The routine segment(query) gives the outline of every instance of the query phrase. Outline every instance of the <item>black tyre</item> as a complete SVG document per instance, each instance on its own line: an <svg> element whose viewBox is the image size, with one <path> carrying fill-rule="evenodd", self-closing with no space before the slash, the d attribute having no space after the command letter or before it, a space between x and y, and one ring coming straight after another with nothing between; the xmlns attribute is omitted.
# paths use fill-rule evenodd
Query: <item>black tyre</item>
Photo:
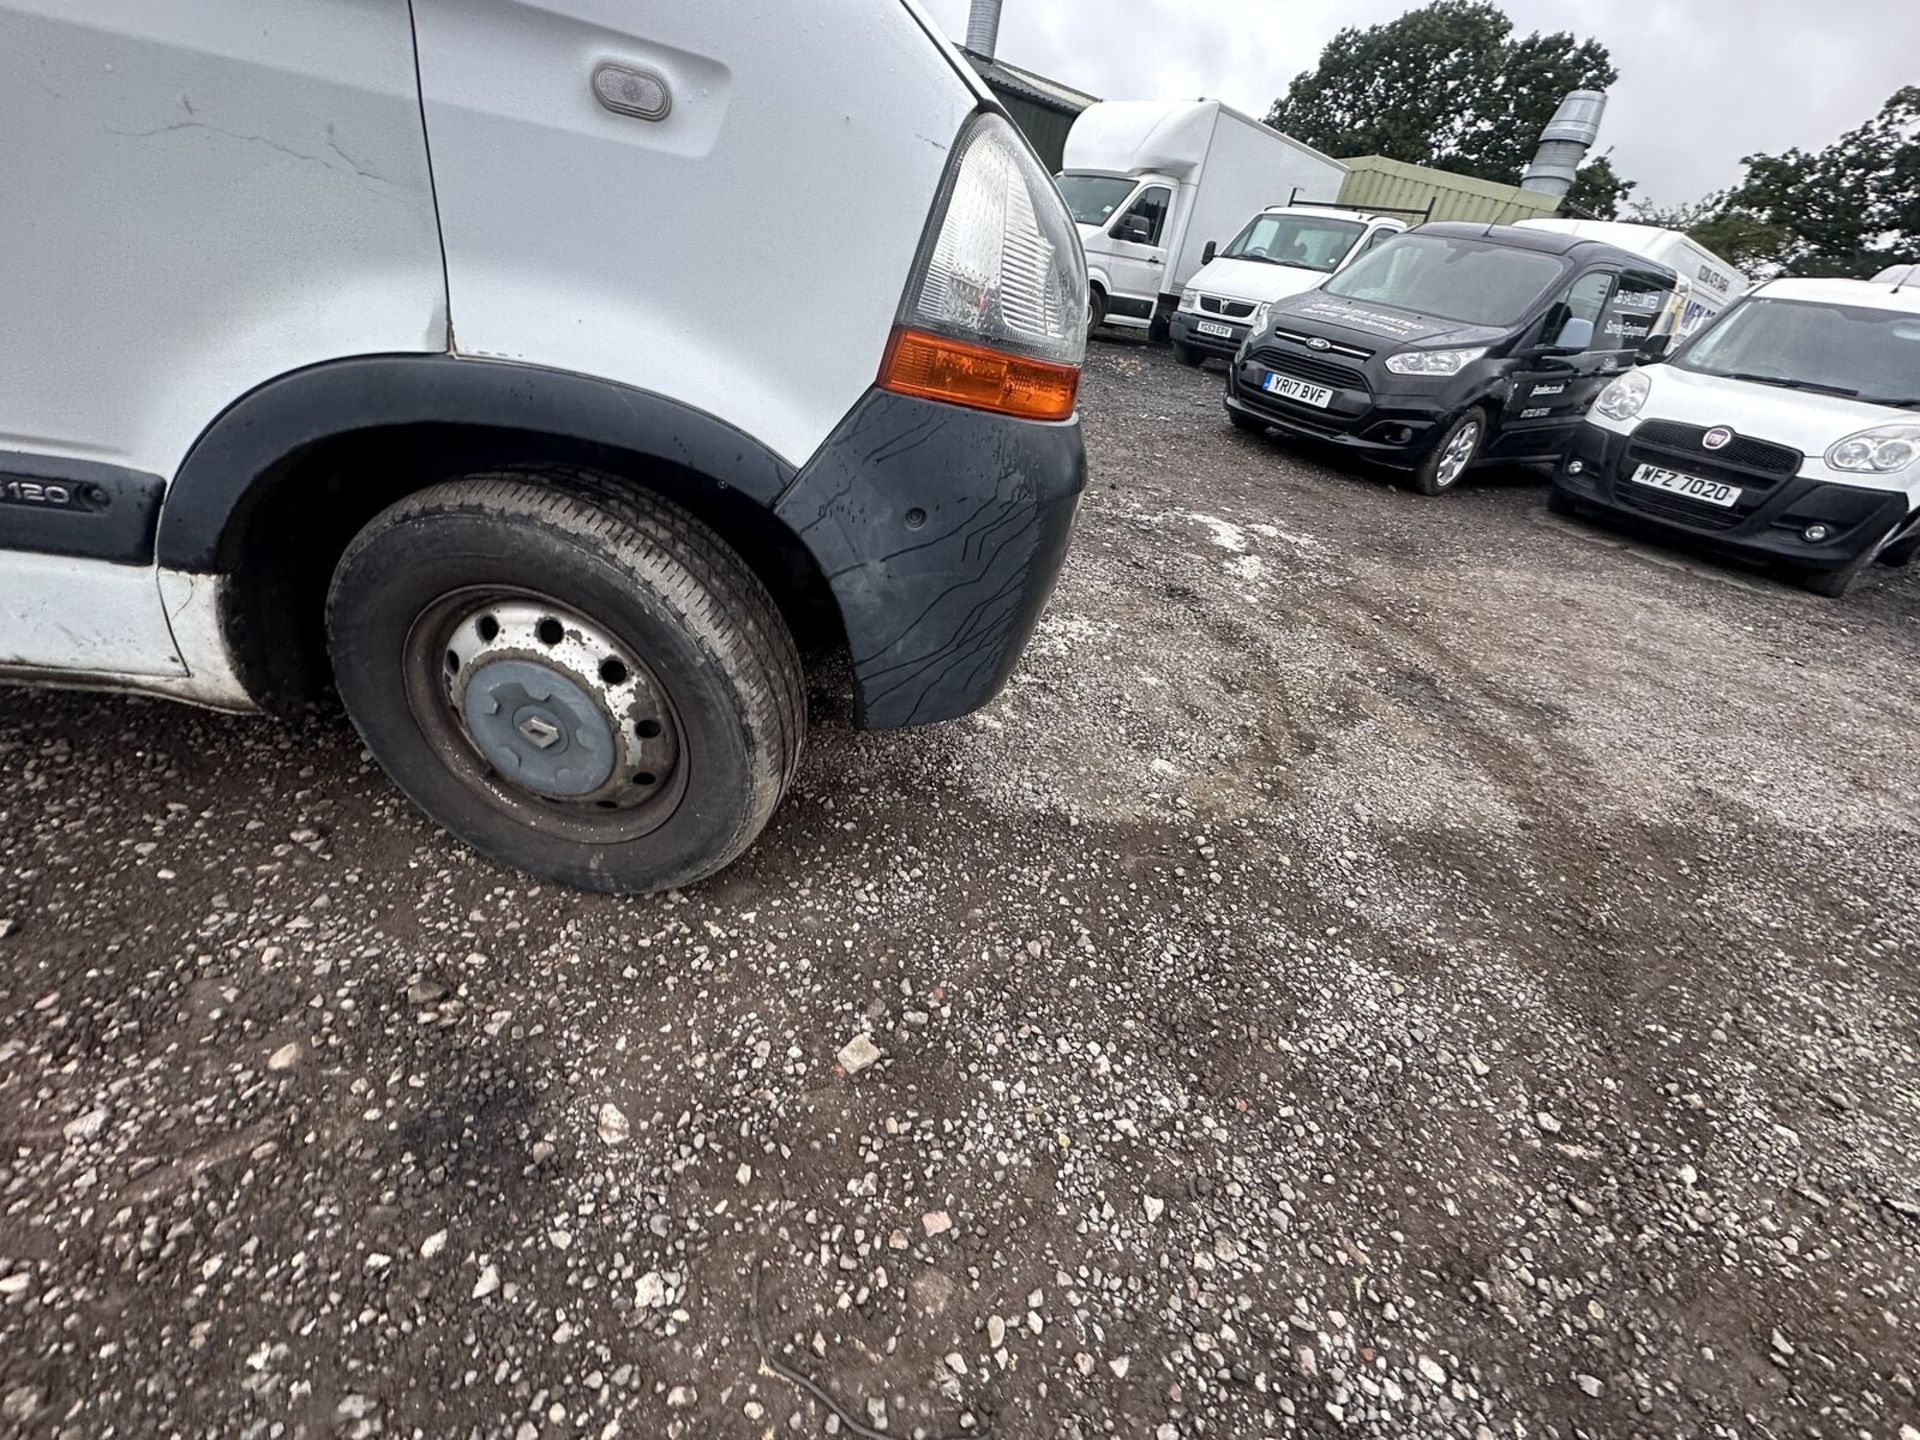
<svg viewBox="0 0 1920 1440"><path fill-rule="evenodd" d="M801 670L792 639L765 587L712 531L673 505L586 471L502 471L435 486L402 500L371 521L351 543L335 572L327 608L328 641L340 694L369 749L402 790L434 820L490 858L545 879L602 891L643 892L694 882L718 871L747 849L774 812L796 769L806 721Z"/></svg>
<svg viewBox="0 0 1920 1440"><path fill-rule="evenodd" d="M1865 545L1853 559L1836 568L1824 570L1807 570L1800 573L1799 580L1802 587L1814 594L1829 598L1841 598L1848 594L1860 578L1888 547L1888 542L1898 525L1888 527L1885 533Z"/></svg>
<svg viewBox="0 0 1920 1440"><path fill-rule="evenodd" d="M1172 346L1174 356L1179 363L1190 368L1201 368L1207 358L1205 352L1191 345L1175 340Z"/></svg>
<svg viewBox="0 0 1920 1440"><path fill-rule="evenodd" d="M1917 529L1904 538L1882 550L1877 559L1878 564L1891 568L1904 568L1910 565L1920 551L1920 529Z"/></svg>
<svg viewBox="0 0 1920 1440"><path fill-rule="evenodd" d="M1087 328L1090 333L1105 323L1107 311L1107 300L1105 294L1098 286L1090 287Z"/></svg>
<svg viewBox="0 0 1920 1440"><path fill-rule="evenodd" d="M1475 407L1463 414L1443 434L1414 472L1415 482L1420 494L1436 496L1451 490L1479 456L1487 437L1488 418L1485 410Z"/></svg>
<svg viewBox="0 0 1920 1440"><path fill-rule="evenodd" d="M1546 506L1549 512L1557 516L1566 517L1575 517L1580 513L1578 503L1570 496L1556 486L1548 488Z"/></svg>

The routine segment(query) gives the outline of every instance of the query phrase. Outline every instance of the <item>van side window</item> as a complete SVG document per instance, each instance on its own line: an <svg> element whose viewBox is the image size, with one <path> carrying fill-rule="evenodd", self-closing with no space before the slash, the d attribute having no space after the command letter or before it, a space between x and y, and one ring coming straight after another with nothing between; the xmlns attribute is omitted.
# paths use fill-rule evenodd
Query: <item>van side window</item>
<svg viewBox="0 0 1920 1440"><path fill-rule="evenodd" d="M1170 189L1156 186L1145 191L1114 225L1111 232L1116 238L1149 245L1159 245L1171 198Z"/></svg>
<svg viewBox="0 0 1920 1440"><path fill-rule="evenodd" d="M1584 276L1575 282L1559 306L1549 314L1559 316L1560 335L1564 336L1567 327L1575 322L1587 322L1592 341L1583 347L1588 351L1611 348L1603 339L1600 322L1606 309L1616 277L1610 272L1601 271ZM1559 343L1556 336L1547 336L1548 343Z"/></svg>
<svg viewBox="0 0 1920 1440"><path fill-rule="evenodd" d="M1655 327L1672 295L1671 291L1648 278L1629 274L1623 276L1605 310L1603 320L1597 328L1596 348L1611 350L1637 349Z"/></svg>
<svg viewBox="0 0 1920 1440"><path fill-rule="evenodd" d="M1377 229L1370 235L1359 253L1364 254L1370 253L1384 243L1402 232L1396 228L1388 227L1382 227Z"/></svg>

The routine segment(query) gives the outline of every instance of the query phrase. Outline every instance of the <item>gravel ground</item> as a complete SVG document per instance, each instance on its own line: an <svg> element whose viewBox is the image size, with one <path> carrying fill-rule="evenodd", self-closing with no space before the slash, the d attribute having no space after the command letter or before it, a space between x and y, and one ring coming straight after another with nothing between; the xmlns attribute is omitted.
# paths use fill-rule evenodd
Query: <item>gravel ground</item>
<svg viewBox="0 0 1920 1440"><path fill-rule="evenodd" d="M1217 375L1111 342L1094 347L1085 402L1095 481L1058 595L1008 695L983 715L929 732L858 735L826 682L799 788L750 857L698 891L630 902L534 887L459 850L401 803L335 715L291 732L141 700L5 691L0 712L0 1432L40 1436L1311 1436L1920 1436L1920 766L1920 575L1888 573L1840 604L1545 516L1537 483L1497 476L1432 502L1230 430Z"/></svg>

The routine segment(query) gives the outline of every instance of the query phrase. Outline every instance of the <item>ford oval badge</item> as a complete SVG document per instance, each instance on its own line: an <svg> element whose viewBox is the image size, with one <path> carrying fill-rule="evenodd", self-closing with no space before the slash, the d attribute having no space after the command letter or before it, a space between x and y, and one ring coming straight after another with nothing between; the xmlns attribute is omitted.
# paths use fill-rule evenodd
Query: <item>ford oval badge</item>
<svg viewBox="0 0 1920 1440"><path fill-rule="evenodd" d="M1311 337L1306 341L1307 347L1317 351L1328 351L1331 347L1331 342L1321 337Z"/></svg>

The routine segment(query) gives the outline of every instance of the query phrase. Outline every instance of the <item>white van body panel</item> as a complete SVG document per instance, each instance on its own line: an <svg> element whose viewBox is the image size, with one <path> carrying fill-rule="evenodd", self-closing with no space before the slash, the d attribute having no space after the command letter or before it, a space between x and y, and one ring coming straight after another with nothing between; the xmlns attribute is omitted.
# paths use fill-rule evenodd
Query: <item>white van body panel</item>
<svg viewBox="0 0 1920 1440"><path fill-rule="evenodd" d="M1747 290L1750 282L1746 275L1681 232L1660 227L1627 222L1568 219L1530 219L1517 222L1518 228L1534 228L1610 244L1673 269L1681 278L1674 307L1655 332L1685 338L1704 326Z"/></svg>
<svg viewBox="0 0 1920 1440"><path fill-rule="evenodd" d="M153 568L0 548L0 671L46 667L147 676L182 676L187 673L167 625Z"/></svg>
<svg viewBox="0 0 1920 1440"><path fill-rule="evenodd" d="M1712 376L1665 364L1644 367L1652 388L1640 413L1626 422L1609 420L1597 410L1589 412L1586 423L1623 436L1650 420L1671 420L1705 427L1726 426L1738 434L1790 446L1806 456L1798 475L1823 482L1907 495L1910 512L1920 507L1920 465L1887 476L1836 470L1824 461L1833 445L1863 430L1889 424L1916 423L1915 412L1859 402L1848 398Z"/></svg>
<svg viewBox="0 0 1920 1440"><path fill-rule="evenodd" d="M0 289L0 450L95 460L169 480L204 427L232 402L270 378L325 360L366 353L444 350L447 307L426 151L421 135L407 0L169 0L164 5L92 0L0 0ZM0 664L163 677L185 672L168 630L154 568L0 550Z"/></svg>
<svg viewBox="0 0 1920 1440"><path fill-rule="evenodd" d="M1108 292L1139 301L1176 296L1202 268L1207 243L1226 244L1259 210L1287 201L1297 189L1305 199L1337 197L1348 167L1218 101L1104 101L1089 107L1075 122L1064 148L1063 173L1085 172L1134 177L1140 182L1106 227L1080 226L1090 270L1114 278ZM1172 205L1152 263L1133 253L1147 248L1117 240L1110 232L1142 189L1157 182L1173 189ZM1110 315L1109 324L1146 329L1148 319ZM1157 278L1157 290L1143 283L1148 274Z"/></svg>
<svg viewBox="0 0 1920 1440"><path fill-rule="evenodd" d="M720 6L631 4L631 0L415 0L422 94L440 204L456 350L599 376L677 400L735 425L799 467L876 379L902 295L874 276L908 276L952 148L978 97L899 0L850 0L809 8L805 25L794 24L788 0ZM673 108L659 123L612 112L595 100L589 76L603 60L653 72L668 84ZM823 204L820 176L875 176L874 184L833 183Z"/></svg>
<svg viewBox="0 0 1920 1440"><path fill-rule="evenodd" d="M1218 298L1264 303L1290 297L1316 287L1335 272L1323 272L1296 266L1271 264L1241 259L1219 257L1204 267L1188 284L1190 289Z"/></svg>

